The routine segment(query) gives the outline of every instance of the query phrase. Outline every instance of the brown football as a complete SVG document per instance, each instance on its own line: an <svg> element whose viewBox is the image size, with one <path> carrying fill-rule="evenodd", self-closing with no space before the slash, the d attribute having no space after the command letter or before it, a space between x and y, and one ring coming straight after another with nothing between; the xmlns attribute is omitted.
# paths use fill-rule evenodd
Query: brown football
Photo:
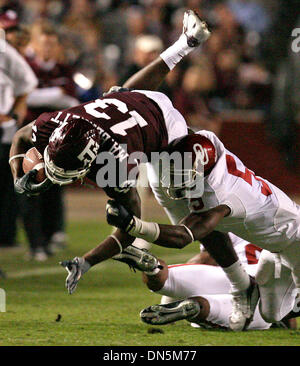
<svg viewBox="0 0 300 366"><path fill-rule="evenodd" d="M46 179L45 171L44 166L44 161L42 156L35 147L33 147L27 151L25 156L23 160L23 165L22 165L24 173L26 173L31 170L35 169L38 171L35 179L37 183L39 183Z"/></svg>

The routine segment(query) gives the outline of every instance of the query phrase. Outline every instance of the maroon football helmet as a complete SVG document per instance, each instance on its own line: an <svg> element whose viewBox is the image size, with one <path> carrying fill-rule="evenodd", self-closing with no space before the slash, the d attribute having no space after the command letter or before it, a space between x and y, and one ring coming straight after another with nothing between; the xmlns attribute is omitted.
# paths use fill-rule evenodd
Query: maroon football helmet
<svg viewBox="0 0 300 366"><path fill-rule="evenodd" d="M187 198L198 198L202 196L203 192L203 187L204 177L211 171L215 164L217 159L217 155L216 150L213 144L209 139L202 135L195 133L176 139L169 144L166 150L169 157L176 157L175 153L179 154L180 165L179 166L174 162L169 163L169 168L163 168L160 181L162 186L166 188L166 194L172 199L177 200Z"/></svg>
<svg viewBox="0 0 300 366"><path fill-rule="evenodd" d="M73 182L84 177L90 169L91 165L96 158L99 147L100 136L98 131L91 122L81 118L75 119L73 119L63 123L58 127L54 131L50 137L49 143L44 152L45 171L47 176L54 184L65 185Z"/></svg>

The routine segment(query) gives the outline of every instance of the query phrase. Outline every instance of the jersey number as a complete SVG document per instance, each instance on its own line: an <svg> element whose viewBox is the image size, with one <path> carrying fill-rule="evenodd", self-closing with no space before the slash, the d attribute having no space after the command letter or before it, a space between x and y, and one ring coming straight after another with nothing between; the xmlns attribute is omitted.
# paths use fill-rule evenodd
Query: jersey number
<svg viewBox="0 0 300 366"><path fill-rule="evenodd" d="M108 120L112 118L104 112L100 112L96 109L100 108L104 110L110 105L116 106L119 111L124 114L128 113L128 109L125 103L117 99L111 98L101 100L103 99L96 99L95 101L85 105L84 107L87 113L91 115L96 118L100 118ZM130 111L129 113L131 116L126 120L116 124L110 128L113 133L121 135L126 137L127 133L126 130L135 126L138 125L142 127L149 125L139 113L135 111Z"/></svg>
<svg viewBox="0 0 300 366"><path fill-rule="evenodd" d="M229 173L233 175L241 178L245 181L250 185L252 186L252 177L258 181L262 182L261 192L266 196L268 196L272 194L272 192L270 188L267 183L260 178L255 176L250 170L246 168L244 173L241 171L237 169L236 163L234 159L231 155L226 155L227 168Z"/></svg>
<svg viewBox="0 0 300 366"><path fill-rule="evenodd" d="M261 254L262 249L253 244L250 243L245 246L245 252L248 264L256 264L258 263L258 259L260 252Z"/></svg>

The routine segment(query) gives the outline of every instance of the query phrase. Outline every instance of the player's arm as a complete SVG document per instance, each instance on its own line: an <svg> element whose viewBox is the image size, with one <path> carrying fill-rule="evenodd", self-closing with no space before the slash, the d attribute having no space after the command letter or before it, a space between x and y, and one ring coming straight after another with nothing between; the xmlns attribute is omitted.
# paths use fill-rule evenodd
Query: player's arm
<svg viewBox="0 0 300 366"><path fill-rule="evenodd" d="M152 222L147 222L133 216L121 205L118 202L110 200L107 205L107 220L109 224L116 226L133 236L145 239L145 240L164 247L181 249L196 240L201 242L209 253L217 262L222 267L229 267L239 259L234 250L228 234L220 232L214 230L221 220L230 214L230 208L226 205L220 205L203 213L193 213L184 218L179 225L162 225Z"/></svg>
<svg viewBox="0 0 300 366"><path fill-rule="evenodd" d="M210 234L222 219L230 213L229 207L225 205L221 205L202 213L193 213L189 215L178 225L163 225L152 222L147 222L140 219L131 214L127 209L118 202L113 200L109 200L107 206L107 219L108 223L117 227L133 236L141 238L161 246L180 249L183 248L190 243L196 240L202 240Z"/></svg>
<svg viewBox="0 0 300 366"><path fill-rule="evenodd" d="M35 121L33 121L16 132L13 139L10 151L9 163L11 168L12 174L14 181L14 187L16 192L20 194L25 194L29 196L33 196L38 194L49 189L52 185L51 181L47 178L42 182L37 184L35 181L35 177L37 173L37 170L32 170L24 174L22 166L23 159L27 150L33 146L32 135L32 127Z"/></svg>
<svg viewBox="0 0 300 366"><path fill-rule="evenodd" d="M112 235L106 238L103 242L93 249L84 255L83 258L88 261L91 266L110 258L115 255L120 253L122 249L130 245L136 238L118 228ZM141 217L141 209L140 198L136 189L132 187L126 194L122 193L118 195L118 201L130 212L137 217Z"/></svg>
<svg viewBox="0 0 300 366"><path fill-rule="evenodd" d="M82 275L89 270L91 266L93 266L118 254L125 248L131 244L136 238L120 229L117 229L113 234L109 236L96 247L85 254L81 257L76 257L72 260L63 261L61 264L68 271L68 275L66 279L66 286L70 295L74 292ZM128 212L132 212L132 215L138 215L134 217L140 217L141 211L140 199L137 191L135 188L131 188L127 193L122 193L118 194L118 202L122 202L124 209Z"/></svg>
<svg viewBox="0 0 300 366"><path fill-rule="evenodd" d="M11 147L10 152L10 156L9 160L12 173L14 180L18 178L23 176L24 174L22 167L22 162L26 152L28 148L33 146L32 137L32 126L34 122L31 123L18 130L14 136Z"/></svg>
<svg viewBox="0 0 300 366"><path fill-rule="evenodd" d="M135 74L124 83L123 87L137 89L141 89L154 90L158 89L160 85L166 76L181 60L181 59L187 55L197 47L206 41L209 37L210 33L205 22L201 21L198 14L191 10L185 11L183 22L183 31L180 37L176 42L163 52L161 54L157 59Z"/></svg>
<svg viewBox="0 0 300 366"><path fill-rule="evenodd" d="M157 90L167 75L171 71L167 65L161 57L159 57L142 69L136 73L126 81L123 85L123 87L128 88L142 90Z"/></svg>

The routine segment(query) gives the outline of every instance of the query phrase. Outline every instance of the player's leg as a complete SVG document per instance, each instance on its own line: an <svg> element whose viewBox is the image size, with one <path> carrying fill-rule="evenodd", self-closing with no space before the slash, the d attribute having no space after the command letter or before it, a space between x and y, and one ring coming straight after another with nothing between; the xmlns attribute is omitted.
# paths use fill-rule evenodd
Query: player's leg
<svg viewBox="0 0 300 366"><path fill-rule="evenodd" d="M230 284L224 273L220 267L216 267L196 264L196 265L187 264L170 266L166 268L165 263L161 260L165 268L157 276L150 276L143 274L144 280L149 289L158 293L172 297L173 302L166 304L159 304L148 307L141 312L141 317L143 321L153 325L158 324L165 324L182 319L186 319L194 323L210 323L224 327L229 327L229 320L232 310L232 297L229 293L230 289ZM260 316L257 309L248 329L266 329L270 327Z"/></svg>
<svg viewBox="0 0 300 366"><path fill-rule="evenodd" d="M49 257L45 251L47 243L47 239L44 235L42 228L41 209L41 196L33 197L28 197L24 195L19 195L18 198L19 208L23 223L25 232L29 242L30 248L29 258L39 261L44 261Z"/></svg>
<svg viewBox="0 0 300 366"><path fill-rule="evenodd" d="M229 319L232 308L232 296L228 294L224 294L222 295L205 295L177 301L165 305L161 304L153 305L142 310L140 314L141 320L152 325L161 325L185 319L193 323L201 325L220 326L218 327L229 328ZM260 315L258 309L255 310L253 320L246 329L259 330L270 329L271 324L264 321Z"/></svg>
<svg viewBox="0 0 300 366"><path fill-rule="evenodd" d="M279 256L264 250L261 254L258 264L258 268L256 276L256 280L259 286L260 296L260 302L259 306L261 315L265 321L275 323L281 320L293 309L297 292L290 269L281 263Z"/></svg>
<svg viewBox="0 0 300 366"><path fill-rule="evenodd" d="M281 252L280 253L280 260L282 264L290 269L292 274L292 277L298 292L300 295L300 240L300 226L298 227L299 231L299 235L298 240L291 244L285 249ZM300 216L300 209L299 211L299 218Z"/></svg>

